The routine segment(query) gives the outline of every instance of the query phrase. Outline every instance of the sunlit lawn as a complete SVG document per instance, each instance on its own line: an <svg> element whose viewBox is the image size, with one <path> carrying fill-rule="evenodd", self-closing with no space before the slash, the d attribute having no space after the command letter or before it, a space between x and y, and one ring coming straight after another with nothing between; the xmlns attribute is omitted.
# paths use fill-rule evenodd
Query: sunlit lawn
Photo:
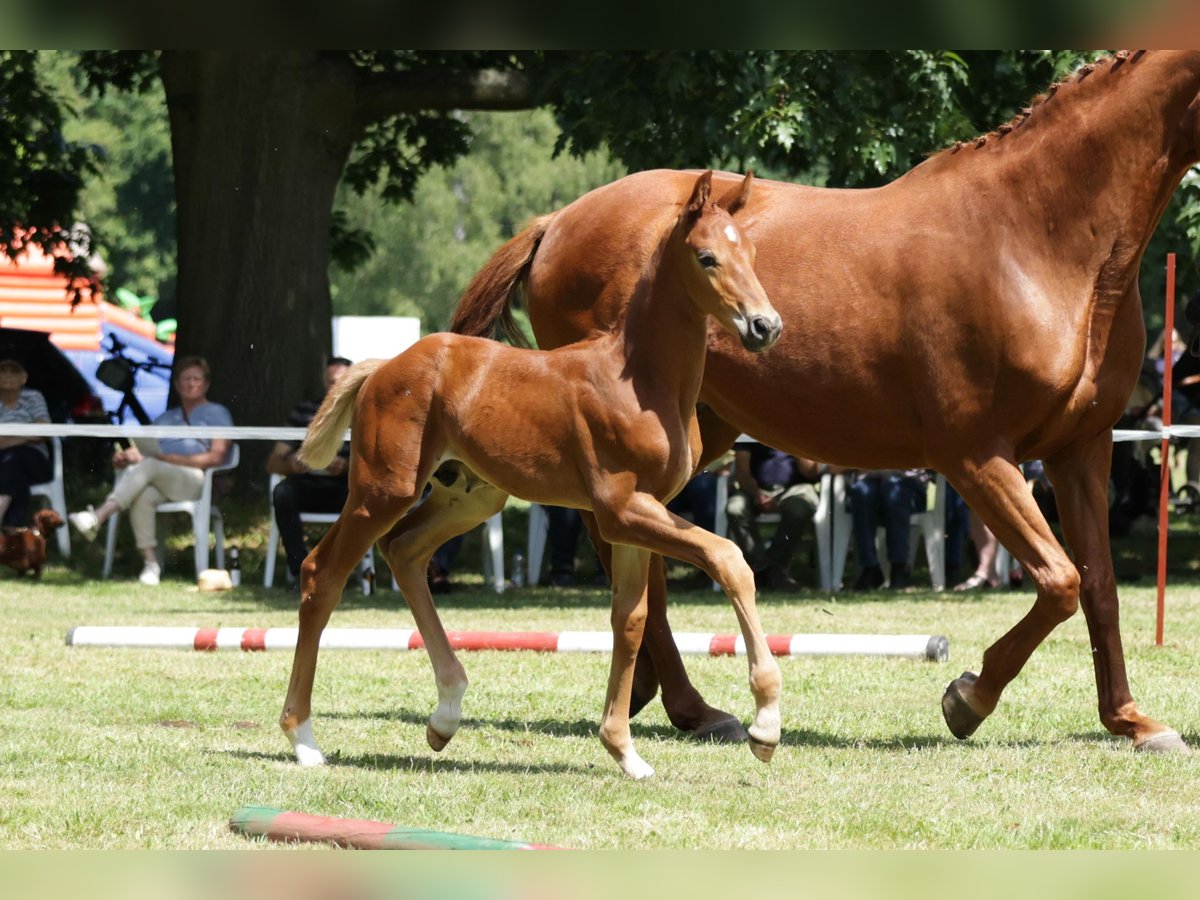
<svg viewBox="0 0 1200 900"><path fill-rule="evenodd" d="M984 648L1025 613L1031 594L871 596L865 599L768 596L760 606L767 632L940 633L950 640L950 665L872 658L784 659L784 743L769 766L756 761L745 746L699 745L674 731L657 701L635 720L635 741L658 775L643 784L624 780L595 737L609 661L603 655L463 654L471 678L462 730L441 755L426 748L423 725L436 700L428 663L421 653L326 651L320 662L315 699L317 735L333 764L321 770L298 769L276 724L291 661L289 653L213 653L65 647L64 634L74 624L292 627L297 619L293 594L248 587L226 594L200 594L180 580L152 590L128 581L101 583L58 567L39 585L0 576L0 847L101 847L221 848L248 844L225 827L230 813L245 803L390 822L398 825L583 848L1106 847L1200 847L1200 757L1138 756L1099 727L1086 631L1081 615L1059 628L1038 651L992 717L969 743L953 740L940 719L942 688L964 668L977 668ZM1145 584L1122 589L1124 635L1134 693L1142 707L1200 746L1200 715L1193 688L1200 644L1200 588L1173 586L1168 597L1167 646L1154 648L1154 589ZM448 628L541 631L607 629L607 594L600 590L526 589L499 595L468 587L439 600ZM689 672L708 700L747 719L752 711L744 659L688 658ZM386 590L369 599L348 591L332 625L410 627L411 619L399 596ZM720 595L699 591L674 596L671 616L676 630L731 632L734 616Z"/></svg>

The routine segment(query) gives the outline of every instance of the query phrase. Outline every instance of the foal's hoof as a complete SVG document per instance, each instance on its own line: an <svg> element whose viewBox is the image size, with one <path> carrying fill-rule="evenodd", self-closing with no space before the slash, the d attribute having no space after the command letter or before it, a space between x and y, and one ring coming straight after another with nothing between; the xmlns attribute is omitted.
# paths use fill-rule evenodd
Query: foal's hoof
<svg viewBox="0 0 1200 900"><path fill-rule="evenodd" d="M770 762L778 745L772 744L767 744L756 740L752 737L748 737L750 749L756 758L765 763Z"/></svg>
<svg viewBox="0 0 1200 900"><path fill-rule="evenodd" d="M963 697L962 690L974 684L978 676L974 673L967 671L948 685L942 699L942 711L948 728L957 739L964 740L972 735L983 721L984 717L975 712Z"/></svg>
<svg viewBox="0 0 1200 900"><path fill-rule="evenodd" d="M1172 730L1168 730L1154 734L1140 742L1135 742L1134 750L1138 752L1161 754L1190 754L1191 750L1178 733Z"/></svg>
<svg viewBox="0 0 1200 900"><path fill-rule="evenodd" d="M717 743L743 743L750 739L746 729L736 717L730 717L705 724L697 728L691 733L693 738L700 741L707 741Z"/></svg>
<svg viewBox="0 0 1200 900"><path fill-rule="evenodd" d="M427 742L431 749L436 752L441 752L449 742L452 736L449 737L443 736L434 729L432 725L427 724L426 735Z"/></svg>

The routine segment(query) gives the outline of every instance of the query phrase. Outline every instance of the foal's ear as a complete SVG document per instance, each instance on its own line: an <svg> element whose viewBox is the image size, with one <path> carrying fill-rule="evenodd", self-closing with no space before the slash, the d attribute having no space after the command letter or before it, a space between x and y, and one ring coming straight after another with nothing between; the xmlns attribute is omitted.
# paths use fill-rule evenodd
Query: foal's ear
<svg viewBox="0 0 1200 900"><path fill-rule="evenodd" d="M737 212L747 204L750 198L753 176L752 170L748 170L744 178L738 187L726 193L716 204L732 215Z"/></svg>
<svg viewBox="0 0 1200 900"><path fill-rule="evenodd" d="M684 208L684 217L693 218L700 214L709 199L711 192L712 171L708 170L700 175L694 187L690 198Z"/></svg>

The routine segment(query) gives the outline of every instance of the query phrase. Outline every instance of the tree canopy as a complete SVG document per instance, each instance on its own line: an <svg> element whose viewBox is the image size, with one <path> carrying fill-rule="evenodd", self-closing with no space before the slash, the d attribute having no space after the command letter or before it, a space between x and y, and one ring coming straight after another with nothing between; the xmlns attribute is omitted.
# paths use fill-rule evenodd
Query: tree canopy
<svg viewBox="0 0 1200 900"><path fill-rule="evenodd" d="M87 219L123 282L169 295L173 247L162 236L173 216L176 228L180 349L210 356L220 389L242 421L275 421L296 397L319 389L321 357L329 350L330 259L345 265L333 275L340 307L353 296L373 296L371 311L415 309L435 327L482 257L533 213L553 208L624 167L689 166L753 167L762 175L834 186L870 186L891 179L954 140L972 138L1009 119L1030 97L1087 56L1063 51L677 51L463 52L397 51L91 51L71 56L69 67L79 80L84 121L73 131L63 90L31 52L0 55L0 175L0 249L13 254L28 237L65 247L75 222ZM1200 235L1200 204L1191 184L1177 194L1152 247L1142 286L1148 298L1161 291L1156 252ZM469 111L539 109L550 112L502 123ZM574 166L547 171L551 145ZM380 205L413 200L419 203L398 217ZM1185 264L1180 287L1194 289L1195 273ZM172 168L165 168L168 125ZM1158 305L1146 304L1152 326Z"/></svg>

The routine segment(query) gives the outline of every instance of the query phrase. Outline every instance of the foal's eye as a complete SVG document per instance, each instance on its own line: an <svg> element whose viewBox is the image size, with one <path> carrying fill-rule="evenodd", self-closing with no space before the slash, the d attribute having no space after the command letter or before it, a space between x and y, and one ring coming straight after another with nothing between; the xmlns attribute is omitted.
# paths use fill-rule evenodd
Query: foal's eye
<svg viewBox="0 0 1200 900"><path fill-rule="evenodd" d="M698 253L698 262L705 268L713 268L718 264L715 256L711 251L703 250Z"/></svg>

